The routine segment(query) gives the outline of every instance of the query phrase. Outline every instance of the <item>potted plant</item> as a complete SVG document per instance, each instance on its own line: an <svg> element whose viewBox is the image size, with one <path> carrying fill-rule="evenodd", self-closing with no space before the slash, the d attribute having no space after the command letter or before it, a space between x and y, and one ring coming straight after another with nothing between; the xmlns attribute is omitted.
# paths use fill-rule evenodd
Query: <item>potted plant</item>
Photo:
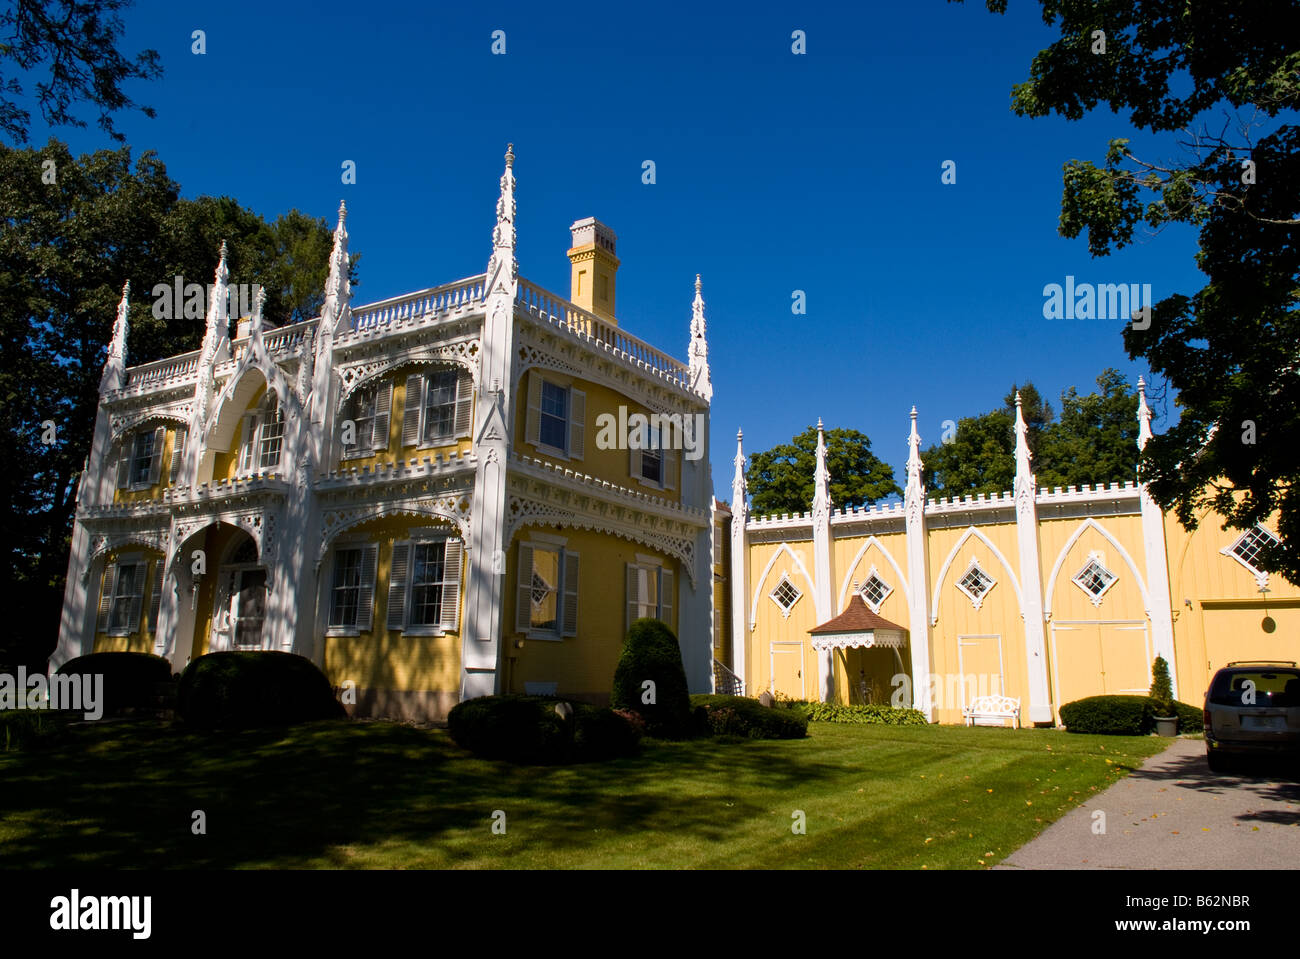
<svg viewBox="0 0 1300 959"><path fill-rule="evenodd" d="M1167 662L1161 656L1157 656L1153 664L1153 680L1149 694L1152 704L1157 735L1164 737L1173 737L1177 735L1178 719L1173 703L1172 686Z"/></svg>

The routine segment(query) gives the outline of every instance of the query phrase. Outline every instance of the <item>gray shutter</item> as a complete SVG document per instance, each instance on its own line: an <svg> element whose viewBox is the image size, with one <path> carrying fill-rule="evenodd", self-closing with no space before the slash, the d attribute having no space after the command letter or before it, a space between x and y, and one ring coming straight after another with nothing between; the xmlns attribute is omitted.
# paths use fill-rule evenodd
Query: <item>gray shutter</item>
<svg viewBox="0 0 1300 959"><path fill-rule="evenodd" d="M566 550L564 554L564 570L562 628L562 636L577 636L578 612L579 555Z"/></svg>
<svg viewBox="0 0 1300 959"><path fill-rule="evenodd" d="M342 442L342 423L351 420L354 426L353 444L343 443L342 459L347 459L356 456L359 451L359 445L355 429L359 411L361 394L358 390L351 396L344 405L340 422L340 442Z"/></svg>
<svg viewBox="0 0 1300 959"><path fill-rule="evenodd" d="M570 389L569 455L575 459L583 459L585 442L585 392L575 389Z"/></svg>
<svg viewBox="0 0 1300 959"><path fill-rule="evenodd" d="M674 577L671 569L663 568L661 572L660 591L660 611L659 620L671 626L671 615L674 597L673 590Z"/></svg>
<svg viewBox="0 0 1300 959"><path fill-rule="evenodd" d="M241 433L238 472L242 473L248 471L252 464L252 452L256 433L255 422L255 417L246 415L241 419Z"/></svg>
<svg viewBox="0 0 1300 959"><path fill-rule="evenodd" d="M147 567L145 563L134 564L135 573L132 584L133 590L130 600L129 617L126 627L127 633L135 633L139 627L144 595L145 577Z"/></svg>
<svg viewBox="0 0 1300 959"><path fill-rule="evenodd" d="M157 637L158 623L162 594L164 564L162 560L157 560L152 565L154 572L149 610L149 621L150 631Z"/></svg>
<svg viewBox="0 0 1300 959"><path fill-rule="evenodd" d="M678 450L664 447L661 451L662 484L664 489L671 490L676 489L677 483L676 478L679 461Z"/></svg>
<svg viewBox="0 0 1300 959"><path fill-rule="evenodd" d="M108 628L109 618L111 612L114 592L116 587L117 563L109 563L105 569L102 581L97 626L97 632L106 632Z"/></svg>
<svg viewBox="0 0 1300 959"><path fill-rule="evenodd" d="M540 444L540 411L542 387L542 379L536 370L529 371L528 396L525 429L525 441L534 445Z"/></svg>
<svg viewBox="0 0 1300 959"><path fill-rule="evenodd" d="M134 434L127 434L122 438L117 465L117 489L123 489L128 488L130 484L130 469L134 445Z"/></svg>
<svg viewBox="0 0 1300 959"><path fill-rule="evenodd" d="M166 427L160 426L155 429L150 466L149 481L150 486L157 485L160 479L166 432Z"/></svg>
<svg viewBox="0 0 1300 959"><path fill-rule="evenodd" d="M639 608L639 579L637 567L632 564L627 564L627 630L638 617Z"/></svg>
<svg viewBox="0 0 1300 959"><path fill-rule="evenodd" d="M468 371L460 370L457 377L454 429L457 439L472 436L472 417L473 381Z"/></svg>
<svg viewBox="0 0 1300 959"><path fill-rule="evenodd" d="M630 448L630 463L629 468L632 479L637 480L642 479L642 453L640 449L634 448Z"/></svg>
<svg viewBox="0 0 1300 959"><path fill-rule="evenodd" d="M445 544L444 576L441 607L441 626L444 630L455 631L458 627L462 558L462 545L459 539L448 539Z"/></svg>
<svg viewBox="0 0 1300 959"><path fill-rule="evenodd" d="M393 385L391 380L378 386L375 398L375 405L372 423L372 448L376 451L384 451L388 450Z"/></svg>
<svg viewBox="0 0 1300 959"><path fill-rule="evenodd" d="M177 427L173 434L173 445L171 462L169 472L169 483L175 484L183 463L187 442L188 429L183 427Z"/></svg>
<svg viewBox="0 0 1300 959"><path fill-rule="evenodd" d="M411 544L406 542L394 544L392 561L390 569L386 619L386 625L389 630L402 630L405 625L405 602Z"/></svg>
<svg viewBox="0 0 1300 959"><path fill-rule="evenodd" d="M531 628L531 596L533 569L533 551L531 546L520 543L519 552L518 581L516 621L516 630L526 632Z"/></svg>
<svg viewBox="0 0 1300 959"><path fill-rule="evenodd" d="M362 547L360 588L358 596L357 627L361 632L372 629L374 592L378 545L372 544Z"/></svg>
<svg viewBox="0 0 1300 959"><path fill-rule="evenodd" d="M418 446L420 441L420 423L422 407L424 377L420 374L415 374L407 377L405 394L402 439L402 446Z"/></svg>

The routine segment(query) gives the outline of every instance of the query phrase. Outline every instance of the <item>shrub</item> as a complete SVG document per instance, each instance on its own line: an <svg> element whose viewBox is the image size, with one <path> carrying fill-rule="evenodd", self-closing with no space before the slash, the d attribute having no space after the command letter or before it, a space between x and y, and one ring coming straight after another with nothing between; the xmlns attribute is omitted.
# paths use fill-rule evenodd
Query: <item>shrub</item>
<svg viewBox="0 0 1300 959"><path fill-rule="evenodd" d="M225 651L204 655L192 661L181 676L177 697L178 712L185 721L201 728L218 729L279 725L346 717L345 711L335 698L328 680L310 660L294 654L268 651Z"/></svg>
<svg viewBox="0 0 1300 959"><path fill-rule="evenodd" d="M573 762L597 761L635 754L639 747L640 731L612 709L573 703L574 715L567 721L555 711L561 701L552 697L512 695L473 698L457 704L448 715L448 730L457 744L483 758L499 759L517 763L546 765Z"/></svg>
<svg viewBox="0 0 1300 959"><path fill-rule="evenodd" d="M1179 734L1190 733L1203 733L1203 709L1178 701L1174 701L1173 706L1178 718L1178 730Z"/></svg>
<svg viewBox="0 0 1300 959"><path fill-rule="evenodd" d="M650 735L666 738L686 738L692 733L692 718L690 697L679 645L676 637L665 624L656 619L642 618L633 622L616 667L611 702L612 708L636 711L644 718ZM654 683L654 703L642 703L643 685L647 680Z"/></svg>
<svg viewBox="0 0 1300 959"><path fill-rule="evenodd" d="M783 739L804 738L807 733L807 719L795 710L764 707L755 699L739 696L715 694L698 694L690 697L690 703L698 716L696 729L702 733L757 739Z"/></svg>
<svg viewBox="0 0 1300 959"><path fill-rule="evenodd" d="M65 663L56 671L56 675L103 675L102 709L105 715L116 714L129 709L146 709L158 707L163 699L169 698L173 679L170 663L164 658L150 654L135 652L99 652L75 658Z"/></svg>
<svg viewBox="0 0 1300 959"><path fill-rule="evenodd" d="M66 732L66 725L69 720L76 718L78 714L59 711L22 709L0 711L0 751L7 752L37 749L51 745L62 739Z"/></svg>
<svg viewBox="0 0 1300 959"><path fill-rule="evenodd" d="M1149 695L1155 715L1163 717L1175 715L1171 680L1167 661L1162 656L1157 656L1153 663L1152 674L1153 680L1149 691Z"/></svg>
<svg viewBox="0 0 1300 959"><path fill-rule="evenodd" d="M796 704L793 708L799 710L810 722L898 725L929 725L922 711L910 708L895 707L883 704L863 704L847 705L816 702Z"/></svg>
<svg viewBox="0 0 1300 959"><path fill-rule="evenodd" d="M1153 701L1147 696L1125 695L1111 695L1090 697L1063 705L1060 710L1061 718L1070 732L1112 735L1143 735L1153 728Z"/></svg>

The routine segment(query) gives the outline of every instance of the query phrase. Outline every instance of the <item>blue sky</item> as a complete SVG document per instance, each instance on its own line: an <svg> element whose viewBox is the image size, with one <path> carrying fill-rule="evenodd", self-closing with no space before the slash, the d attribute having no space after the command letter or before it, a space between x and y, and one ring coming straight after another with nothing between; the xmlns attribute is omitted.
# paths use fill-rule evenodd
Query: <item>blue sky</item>
<svg viewBox="0 0 1300 959"><path fill-rule="evenodd" d="M684 359L694 278L703 274L714 388L712 463L718 495L729 499L735 430L744 427L747 452L770 448L817 421L864 431L901 480L912 404L925 445L938 441L943 423L997 406L1012 382L1034 381L1058 410L1061 390L1091 391L1100 370L1113 365L1134 380L1148 370L1127 361L1116 321L1043 319L1043 287L1073 274L1080 283L1151 283L1154 300L1201 287L1193 231L1178 226L1102 260L1057 233L1063 163L1073 158L1102 161L1109 138L1130 135L1139 154L1168 159L1177 148L1134 133L1125 118L1103 109L1080 122L1018 118L1009 109L1011 86L1027 78L1033 55L1053 40L1034 3L1013 1L1007 16L989 14L981 2L869 3L815 11L799 4L655 5L495 4L491 12L437 3L192 4L141 0L125 12L125 50L158 49L166 76L129 88L158 118L122 113L117 124L134 150L155 149L186 196L230 195L270 219L294 207L333 222L339 199L348 201L351 249L362 254L356 302L370 302L485 270L505 143L515 143L521 276L567 297L569 224L594 214L619 234L618 312L623 327ZM52 131L79 152L113 145L98 129ZM791 314L792 291L806 291L807 315ZM806 31L807 55L791 54L793 30ZM506 55L491 55L492 31L506 31ZM206 55L190 53L195 29L206 31ZM357 164L356 185L340 182L345 159ZM940 183L945 160L956 162L956 185ZM644 160L656 162L656 184L641 183ZM31 141L40 146L49 133L37 121Z"/></svg>

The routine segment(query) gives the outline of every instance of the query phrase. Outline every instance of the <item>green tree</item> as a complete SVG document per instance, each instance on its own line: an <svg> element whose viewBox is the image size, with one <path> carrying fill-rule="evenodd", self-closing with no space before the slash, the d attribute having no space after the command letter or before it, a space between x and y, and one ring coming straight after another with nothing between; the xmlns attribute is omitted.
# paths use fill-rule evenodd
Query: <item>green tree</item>
<svg viewBox="0 0 1300 959"><path fill-rule="evenodd" d="M158 79L162 74L158 51L147 49L130 59L117 50L124 26L116 12L130 5L130 0L9 0L8 9L0 13L0 131L15 144L27 143L31 115L21 102L28 95L20 76L33 82L31 89L44 121L51 126L87 126L74 112L74 104L88 102L99 109L97 125L120 143L125 138L113 128L113 113L136 107L152 119L154 109L136 104L123 90L123 82L136 79Z"/></svg>
<svg viewBox="0 0 1300 959"><path fill-rule="evenodd" d="M293 213L269 225L230 199L185 201L156 156L146 151L132 164L129 148L71 157L64 145L53 140L41 150L0 147L0 424L11 467L0 472L0 510L6 518L6 538L0 553L0 601L11 616L3 644L11 655L37 665L53 647L68 558L76 482L90 445L98 399L99 381L124 280L132 287L128 362L134 365L198 347L204 327L203 320L154 317L152 289L180 274L186 282L211 283L221 238L230 237L231 283L262 283L268 288L268 318L283 321L312 309L307 285L325 269L331 232L324 220L313 221L318 237L311 242L302 214ZM42 182L43 160L54 160L58 173L54 183ZM320 263L312 260L312 249L323 250Z"/></svg>
<svg viewBox="0 0 1300 959"><path fill-rule="evenodd" d="M1026 382L1023 386L1013 385L1004 398L1002 407L980 415L961 419L954 434L947 441L932 445L922 453L923 479L927 489L953 496L964 495L993 494L1011 490L1014 482L1015 420L1015 398L1018 391L1021 395L1023 416L1027 426L1027 441L1032 453L1036 453L1044 435L1050 428L1054 415L1051 405L1044 400L1032 382Z"/></svg>
<svg viewBox="0 0 1300 959"><path fill-rule="evenodd" d="M1191 530L1211 506L1225 517L1225 528L1246 529L1277 514L1282 543L1259 557L1262 566L1300 584L1300 394L1296 372L1300 325L1300 251L1296 197L1300 195L1300 129L1292 122L1300 102L1300 50L1295 41L1296 4L1242 4L1233 0L1152 0L1139 4L1118 0L1083 3L1041 0L1044 20L1060 37L1033 59L1029 80L1012 88L1012 110L1023 116L1060 115L1075 121L1101 105L1127 115L1132 127L1158 135L1181 130L1182 159L1167 162L1134 154L1126 137L1111 138L1103 166L1076 159L1066 164L1059 232L1070 238L1086 231L1090 253L1097 257L1132 243L1135 229L1183 222L1199 229L1198 265L1209 281L1198 291L1167 296L1138 324L1125 324L1122 337L1130 357L1144 358L1176 393L1180 420L1148 443L1139 469L1154 498ZM1005 12L1006 0L987 0L990 11ZM1096 46L1096 30L1105 31L1105 52Z"/></svg>
<svg viewBox="0 0 1300 959"><path fill-rule="evenodd" d="M1101 391L1081 396L1073 386L1062 394L1060 419L1045 431L1034 464L1038 485L1046 487L1133 481L1136 477L1138 454L1137 396L1119 371L1107 368L1095 381Z"/></svg>
<svg viewBox="0 0 1300 959"><path fill-rule="evenodd" d="M809 427L786 443L752 455L746 477L752 500L751 507L755 515L805 512L810 509L814 496L817 434L817 427ZM860 431L849 429L825 430L831 496L835 507L859 507L902 492L894 481L892 468L872 454L870 439Z"/></svg>

